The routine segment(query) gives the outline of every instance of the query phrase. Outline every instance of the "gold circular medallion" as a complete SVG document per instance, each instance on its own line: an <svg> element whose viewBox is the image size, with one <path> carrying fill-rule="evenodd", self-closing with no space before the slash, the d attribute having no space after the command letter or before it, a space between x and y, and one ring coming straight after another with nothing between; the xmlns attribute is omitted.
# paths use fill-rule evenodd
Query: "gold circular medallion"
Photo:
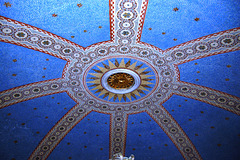
<svg viewBox="0 0 240 160"><path fill-rule="evenodd" d="M133 85L134 84L134 80L133 76L129 75L131 74L123 73L116 73L111 75L110 75L107 80L108 83L110 87L114 88L115 89L127 89Z"/></svg>

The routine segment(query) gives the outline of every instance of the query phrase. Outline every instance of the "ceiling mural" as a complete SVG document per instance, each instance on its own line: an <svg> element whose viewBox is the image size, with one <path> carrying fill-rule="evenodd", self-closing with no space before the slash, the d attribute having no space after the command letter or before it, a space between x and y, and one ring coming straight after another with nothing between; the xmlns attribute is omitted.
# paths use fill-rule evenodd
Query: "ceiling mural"
<svg viewBox="0 0 240 160"><path fill-rule="evenodd" d="M2 61L0 61L2 70L0 93L1 123L1 154L3 158L12 160L21 159L39 160L46 159L110 159L116 152L128 156L134 154L137 159L189 159L193 160L208 159L235 159L239 158L240 138L239 125L240 105L239 66L240 32L237 7L230 8L237 2L228 2L188 1L176 2L137 0L81 1L61 2L53 1L48 1L32 3L28 0L29 8L24 10L22 5L25 1L11 2L1 1L0 33ZM224 13L218 16L228 20L235 16L235 19L224 26L222 21L212 20L210 16L202 13L208 12L208 7L213 9L220 5ZM196 6L203 6L203 11L193 12ZM179 18L186 23L180 25L179 20L174 21L174 16ZM38 12L37 17L32 16Z"/></svg>

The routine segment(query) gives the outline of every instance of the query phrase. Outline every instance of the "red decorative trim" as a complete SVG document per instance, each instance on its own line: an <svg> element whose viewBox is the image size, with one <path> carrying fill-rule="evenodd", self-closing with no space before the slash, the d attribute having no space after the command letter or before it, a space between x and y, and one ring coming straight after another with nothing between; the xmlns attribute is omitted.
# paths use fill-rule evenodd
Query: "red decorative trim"
<svg viewBox="0 0 240 160"><path fill-rule="evenodd" d="M178 82L180 79L180 72L177 64L173 64L173 67L175 68L176 74L176 78Z"/></svg>
<svg viewBox="0 0 240 160"><path fill-rule="evenodd" d="M125 123L124 132L123 138L124 136L123 145L122 143L123 147L122 152L124 153L122 153L124 157L125 155L126 147L126 143L127 131L128 119L128 115L126 115L126 119L124 123Z"/></svg>
<svg viewBox="0 0 240 160"><path fill-rule="evenodd" d="M83 49L84 51L88 51L88 50L96 47L97 46L104 45L105 44L109 44L107 43L111 44L115 43L111 40L108 41L104 41L93 44Z"/></svg>
<svg viewBox="0 0 240 160"><path fill-rule="evenodd" d="M66 92L71 99L78 104L79 104L79 101L76 97L72 96L72 94L67 90Z"/></svg>
<svg viewBox="0 0 240 160"><path fill-rule="evenodd" d="M115 5L114 7L115 3L115 1L113 0L109 0L109 14L110 28L110 37L111 41L114 41L115 39L115 30L114 32L115 28L115 19L114 14L115 10L114 12L115 7L114 9Z"/></svg>
<svg viewBox="0 0 240 160"><path fill-rule="evenodd" d="M155 46L144 42L139 41L135 43L138 43L136 44L144 45L144 46L152 48L157 51L163 54L163 50Z"/></svg>
<svg viewBox="0 0 240 160"><path fill-rule="evenodd" d="M62 77L65 78L66 75L65 75L69 66L71 62L69 61L68 60L64 68L62 73Z"/></svg>
<svg viewBox="0 0 240 160"><path fill-rule="evenodd" d="M141 38L143 27L146 14L148 4L148 0L143 0L142 5L142 6L139 18L139 23L137 35L136 42L139 42Z"/></svg>
<svg viewBox="0 0 240 160"><path fill-rule="evenodd" d="M112 120L113 116L111 113L110 118L110 125L109 132L110 130L109 135L109 158L111 158L112 154L111 156L112 152L112 127L113 129L112 122L113 124Z"/></svg>

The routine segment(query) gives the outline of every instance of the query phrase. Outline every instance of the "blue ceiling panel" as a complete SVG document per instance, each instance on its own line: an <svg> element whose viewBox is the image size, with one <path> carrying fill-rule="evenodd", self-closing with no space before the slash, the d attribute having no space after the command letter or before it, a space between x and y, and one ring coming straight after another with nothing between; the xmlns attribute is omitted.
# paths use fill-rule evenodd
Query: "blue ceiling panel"
<svg viewBox="0 0 240 160"><path fill-rule="evenodd" d="M240 118L239 116L232 113L211 105L191 99L179 96L174 95L167 101L163 105L173 117L179 124L186 133L199 152L203 159L213 159L224 160L228 159L235 160L239 159L240 153L239 154L240 145L239 147L240 141L239 134L240 128L239 124Z"/></svg>
<svg viewBox="0 0 240 160"><path fill-rule="evenodd" d="M3 5L5 1L1 0L1 4L0 15L37 27L72 41L84 47L86 47L92 44L104 41L110 40L110 29L109 18L109 4L108 0L102 0L101 3L98 1L86 0L82 1L74 0L67 1L61 0L49 0L45 1L37 0L11 1L12 7L6 7ZM82 6L78 8L77 4L80 4L81 2ZM56 17L53 17L53 14L56 14ZM74 36L73 38L70 36Z"/></svg>
<svg viewBox="0 0 240 160"><path fill-rule="evenodd" d="M108 159L109 155L109 142L105 141L110 138L109 137L109 128L110 116L108 115L95 112L92 112L87 116L73 128L71 132L66 136L56 148L53 152L48 159L50 160L61 159L85 160L89 159L94 160L104 160Z"/></svg>
<svg viewBox="0 0 240 160"><path fill-rule="evenodd" d="M62 72L66 64L66 61L40 52L29 49L23 47L10 44L1 42L0 45L0 56L1 54L0 65L3 67L0 67L0 79L2 80L0 84L0 89L1 91L27 84L42 81L59 78L63 77L62 76Z"/></svg>
<svg viewBox="0 0 240 160"><path fill-rule="evenodd" d="M147 11L142 34L141 41L154 45L164 50L169 48L191 40L204 36L218 32L238 27L240 26L240 11L239 7L240 5L240 1L232 0L200 0L202 1L196 0L187 1L185 0L168 0L154 1L150 0ZM177 11L174 11L174 7L178 9Z"/></svg>
<svg viewBox="0 0 240 160"><path fill-rule="evenodd" d="M107 160L117 153L122 153L128 157L133 154L136 160L216 160L237 160L240 156L240 71L240 0L103 0L0 0L0 135L0 160Z"/></svg>
<svg viewBox="0 0 240 160"><path fill-rule="evenodd" d="M151 160L156 159L157 156L159 160L176 160L174 159L182 160L183 158L176 147L165 133L151 117L146 113L141 113L139 114L129 115L128 122L128 130L126 145L126 156L128 156L128 158L131 154L135 154L134 155L137 160ZM168 154L171 153L173 154Z"/></svg>
<svg viewBox="0 0 240 160"><path fill-rule="evenodd" d="M240 85L239 81L240 77L240 71L239 73L240 67L239 63L240 61L240 51L236 51L234 52L226 53L200 59L185 63L178 66L179 67L180 75L180 80L183 81L196 84L203 86L212 88L235 96L240 97Z"/></svg>
<svg viewBox="0 0 240 160"><path fill-rule="evenodd" d="M56 94L38 98L36 99L23 102L1 109L0 115L0 121L1 123L0 128L1 132L0 133L1 141L0 146L1 150L0 151L1 159L7 160L18 159L27 159L31 154L41 140L64 114L76 104L66 93L59 93L61 94Z"/></svg>

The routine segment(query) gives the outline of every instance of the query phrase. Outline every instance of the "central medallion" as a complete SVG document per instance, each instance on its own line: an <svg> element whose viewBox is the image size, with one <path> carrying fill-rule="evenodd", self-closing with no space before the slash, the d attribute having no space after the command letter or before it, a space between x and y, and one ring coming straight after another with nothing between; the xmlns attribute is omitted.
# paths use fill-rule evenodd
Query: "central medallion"
<svg viewBox="0 0 240 160"><path fill-rule="evenodd" d="M155 90L156 85L158 81L156 72L151 65L144 61L133 58L128 58L126 57L122 58L114 58L104 59L99 61L91 65L86 71L84 75L84 85L89 93L100 100L108 101L109 102L120 103L136 101L148 96L151 92Z"/></svg>
<svg viewBox="0 0 240 160"><path fill-rule="evenodd" d="M114 74L109 76L107 80L107 81L110 86L111 87L115 89L127 89L133 85L134 83L134 79L130 74L124 73L116 73Z"/></svg>
<svg viewBox="0 0 240 160"><path fill-rule="evenodd" d="M129 93L133 91L139 87L141 80L140 76L135 72L129 69L120 69L116 68L107 72L102 76L101 83L103 87L104 88L110 92L117 94L124 94Z"/></svg>

